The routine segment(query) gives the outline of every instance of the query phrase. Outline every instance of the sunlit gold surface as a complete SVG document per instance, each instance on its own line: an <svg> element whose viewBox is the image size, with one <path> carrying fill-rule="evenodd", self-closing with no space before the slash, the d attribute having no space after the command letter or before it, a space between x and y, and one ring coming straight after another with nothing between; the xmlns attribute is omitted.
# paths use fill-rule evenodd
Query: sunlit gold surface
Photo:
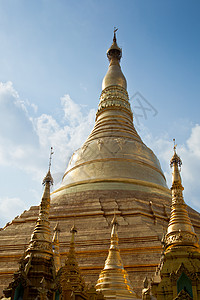
<svg viewBox="0 0 200 300"><path fill-rule="evenodd" d="M106 260L104 268L100 275L96 285L96 290L101 291L106 299L137 299L136 295L132 288L129 280L128 275L124 268L120 255L118 244L118 237L117 228L118 224L115 217L112 222L111 242L109 251L108 256Z"/></svg>
<svg viewBox="0 0 200 300"><path fill-rule="evenodd" d="M126 78L124 76L121 70L120 64L119 63L122 55L122 51L117 45L115 33L114 34L113 42L111 46L107 51L107 55L110 62L110 63L107 74L105 76L102 83L102 90L103 90L108 87L113 86L120 86L125 89L127 88Z"/></svg>
<svg viewBox="0 0 200 300"><path fill-rule="evenodd" d="M121 56L121 50L114 41L112 46L108 51L108 55L110 62L109 70L103 82L103 90L101 94L94 128L83 146L74 153L65 172L60 189L54 192L53 198L62 193L70 187L70 191L76 191L77 185L79 190L87 190L87 184L105 182L109 182L111 187L114 182L125 184L123 189L129 189L130 185L125 187L126 183L132 183L139 191L143 185L152 187L158 191L165 188L165 193L169 194L165 179L158 160L152 151L143 143L136 130L133 124L133 115L130 105L125 83L121 84L123 78L119 64ZM118 71L111 70L112 64ZM109 81L113 84L104 84ZM94 184L92 189L96 188Z"/></svg>
<svg viewBox="0 0 200 300"><path fill-rule="evenodd" d="M122 87L126 89L127 86L126 79L121 70L121 69L120 65L118 61L113 59L110 63L109 68L106 75L105 76L102 83L102 90L103 90L108 87L117 85Z"/></svg>

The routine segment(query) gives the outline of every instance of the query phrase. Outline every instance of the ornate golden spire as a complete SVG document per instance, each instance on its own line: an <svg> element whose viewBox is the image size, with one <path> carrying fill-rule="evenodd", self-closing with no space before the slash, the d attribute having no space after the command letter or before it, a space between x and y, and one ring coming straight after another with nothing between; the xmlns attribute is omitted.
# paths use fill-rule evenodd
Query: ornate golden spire
<svg viewBox="0 0 200 300"><path fill-rule="evenodd" d="M75 235L77 232L77 231L74 224L70 230L71 234L71 239L69 251L67 258L65 262L65 266L63 268L63 273L62 277L65 277L69 279L70 283L74 289L74 290L78 291L79 290L83 291L85 287L85 283L81 275L76 257L75 248Z"/></svg>
<svg viewBox="0 0 200 300"><path fill-rule="evenodd" d="M75 225L73 225L70 231L71 233L71 240L70 244L69 253L67 259L67 261L71 263L73 260L73 264L74 264L75 260L77 264L75 252L75 235L77 232Z"/></svg>
<svg viewBox="0 0 200 300"><path fill-rule="evenodd" d="M112 299L110 298L112 295L113 299L135 299L137 298L135 293L132 289L127 273L124 268L120 255L118 244L118 235L117 231L118 223L115 214L112 221L111 242L108 256L106 260L104 268L101 272L98 280L96 286L96 291L101 291L104 295L105 299Z"/></svg>
<svg viewBox="0 0 200 300"><path fill-rule="evenodd" d="M57 271L59 270L61 266L60 258L60 254L59 247L60 249L59 238L59 231L60 233L59 223L57 223L54 229L54 235L52 240L53 248L54 261L56 270Z"/></svg>
<svg viewBox="0 0 200 300"><path fill-rule="evenodd" d="M180 157L176 154L176 145L174 145L174 155L170 161L170 165L172 168L172 185L171 189L172 193L172 197L171 214L165 239L165 246L167 249L173 246L185 246L189 245L198 247L198 239L195 233L187 211L187 206L184 201L182 192L184 188L183 188L181 180L180 172L180 168L182 164Z"/></svg>
<svg viewBox="0 0 200 300"><path fill-rule="evenodd" d="M31 253L35 256L40 257L44 257L49 258L53 256L52 246L50 225L49 220L50 198L50 186L53 185L53 181L50 170L52 156L53 152L51 147L51 150L49 162L49 169L43 181L44 189L44 190L40 206L39 215L37 222L30 241L29 246L26 252L29 257Z"/></svg>
<svg viewBox="0 0 200 300"><path fill-rule="evenodd" d="M119 86L125 89L126 91L127 85L126 79L124 76L121 70L120 64L120 60L122 56L122 49L119 48L117 44L116 37L116 31L119 29L114 28L114 33L113 42L111 46L107 51L107 56L109 60L110 63L108 71L106 75L103 80L102 85L102 90L110 86Z"/></svg>

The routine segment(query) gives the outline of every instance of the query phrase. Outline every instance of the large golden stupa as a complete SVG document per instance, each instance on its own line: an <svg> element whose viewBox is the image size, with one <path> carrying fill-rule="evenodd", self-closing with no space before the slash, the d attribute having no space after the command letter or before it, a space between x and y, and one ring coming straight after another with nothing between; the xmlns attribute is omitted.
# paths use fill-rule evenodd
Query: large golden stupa
<svg viewBox="0 0 200 300"><path fill-rule="evenodd" d="M83 146L73 154L67 169L64 175L61 187L54 193L53 198L57 202L59 198L66 194L77 191L96 190L102 190L102 184L104 190L134 190L155 192L157 194L162 194L169 197L169 191L167 187L165 179L158 160L154 154L142 141L134 127L133 122L133 114L131 110L128 96L126 79L123 74L119 63L122 55L122 51L118 46L116 42L116 37L114 36L113 43L106 53L110 62L108 71L103 80L101 94L94 128Z"/></svg>
<svg viewBox="0 0 200 300"><path fill-rule="evenodd" d="M142 141L133 124L134 112L131 111L127 89L127 83L120 66L122 51L117 45L115 32L113 42L107 53L110 64L106 75L103 80L102 89L94 127L88 138L81 148L74 153L65 172L60 188L52 193L50 215L49 219L52 231L58 221L60 229L60 251L61 261L64 262L68 252L70 240L69 230L75 220L78 231L76 242L77 257L86 282L96 283L103 268L108 252L110 241L110 228L114 210L119 224L118 230L119 244L124 267L127 272L134 291L140 295L143 285L143 280L146 276L151 277L155 270L160 258L162 235L168 223L170 215L171 193L167 186L166 181L158 160L154 154ZM19 260L29 240L38 216L38 206L33 206L3 228L0 233L0 279L1 287L6 287L13 273L17 269ZM196 233L200 235L200 224L199 213L189 208L189 214Z"/></svg>

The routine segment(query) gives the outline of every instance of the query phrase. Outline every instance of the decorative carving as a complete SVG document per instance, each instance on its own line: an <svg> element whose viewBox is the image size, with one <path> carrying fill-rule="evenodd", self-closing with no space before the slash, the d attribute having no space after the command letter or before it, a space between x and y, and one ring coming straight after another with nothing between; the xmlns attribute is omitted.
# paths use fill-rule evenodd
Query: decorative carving
<svg viewBox="0 0 200 300"><path fill-rule="evenodd" d="M188 293L186 291L182 290L178 295L175 299L174 297L174 300L192 300L192 299Z"/></svg>
<svg viewBox="0 0 200 300"><path fill-rule="evenodd" d="M129 99L127 91L123 88L119 86L110 86L112 87L108 87L103 90L100 97L100 101L97 114L102 109L106 107L110 107L115 106L124 108L130 112L132 114L130 106Z"/></svg>
<svg viewBox="0 0 200 300"><path fill-rule="evenodd" d="M104 145L104 140L102 139L98 139L97 141L97 145L99 149L99 152L101 150L103 143Z"/></svg>
<svg viewBox="0 0 200 300"><path fill-rule="evenodd" d="M181 264L177 271L175 273L174 271L170 274L170 278L172 283L176 283L176 282L183 272L184 273L188 276L187 277L192 281L195 280L199 280L198 276L196 272L191 272L185 267L184 263L181 263Z"/></svg>
<svg viewBox="0 0 200 300"><path fill-rule="evenodd" d="M82 151L82 153L84 153L88 147L89 144L84 144L81 149Z"/></svg>
<svg viewBox="0 0 200 300"><path fill-rule="evenodd" d="M120 149L122 150L123 146L125 143L126 142L124 138L116 138L115 140L117 143Z"/></svg>
<svg viewBox="0 0 200 300"><path fill-rule="evenodd" d="M44 250L47 251L45 250L52 252L52 244L46 241L35 241L37 240L33 241L30 245L28 250L35 249L36 251L36 249L40 250Z"/></svg>
<svg viewBox="0 0 200 300"><path fill-rule="evenodd" d="M168 245L174 243L191 243L193 244L198 242L197 236L194 234L189 232L185 232L180 230L178 232L176 231L171 232L171 233L166 235L165 240L166 245Z"/></svg>
<svg viewBox="0 0 200 300"><path fill-rule="evenodd" d="M183 198L182 189L180 189L180 187L178 188L173 188L172 191L172 205L178 204L182 204L186 206L186 205Z"/></svg>

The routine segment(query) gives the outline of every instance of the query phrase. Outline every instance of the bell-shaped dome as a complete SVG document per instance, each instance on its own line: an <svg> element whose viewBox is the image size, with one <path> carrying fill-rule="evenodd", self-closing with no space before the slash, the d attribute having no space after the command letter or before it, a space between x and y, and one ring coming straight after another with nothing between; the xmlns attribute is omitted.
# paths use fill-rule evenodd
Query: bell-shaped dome
<svg viewBox="0 0 200 300"><path fill-rule="evenodd" d="M59 195L74 191L110 189L135 190L164 194L169 196L169 189L167 188L166 181L158 160L154 154L142 141L133 124L133 114L130 107L129 98L126 89L126 80L122 72L119 64L121 56L121 49L117 46L115 34L113 44L107 51L107 55L110 61L110 65L107 73L103 81L103 89L100 97L100 101L96 117L96 121L93 129L83 146L74 153L65 172L60 189L54 192L53 197L59 192Z"/></svg>

